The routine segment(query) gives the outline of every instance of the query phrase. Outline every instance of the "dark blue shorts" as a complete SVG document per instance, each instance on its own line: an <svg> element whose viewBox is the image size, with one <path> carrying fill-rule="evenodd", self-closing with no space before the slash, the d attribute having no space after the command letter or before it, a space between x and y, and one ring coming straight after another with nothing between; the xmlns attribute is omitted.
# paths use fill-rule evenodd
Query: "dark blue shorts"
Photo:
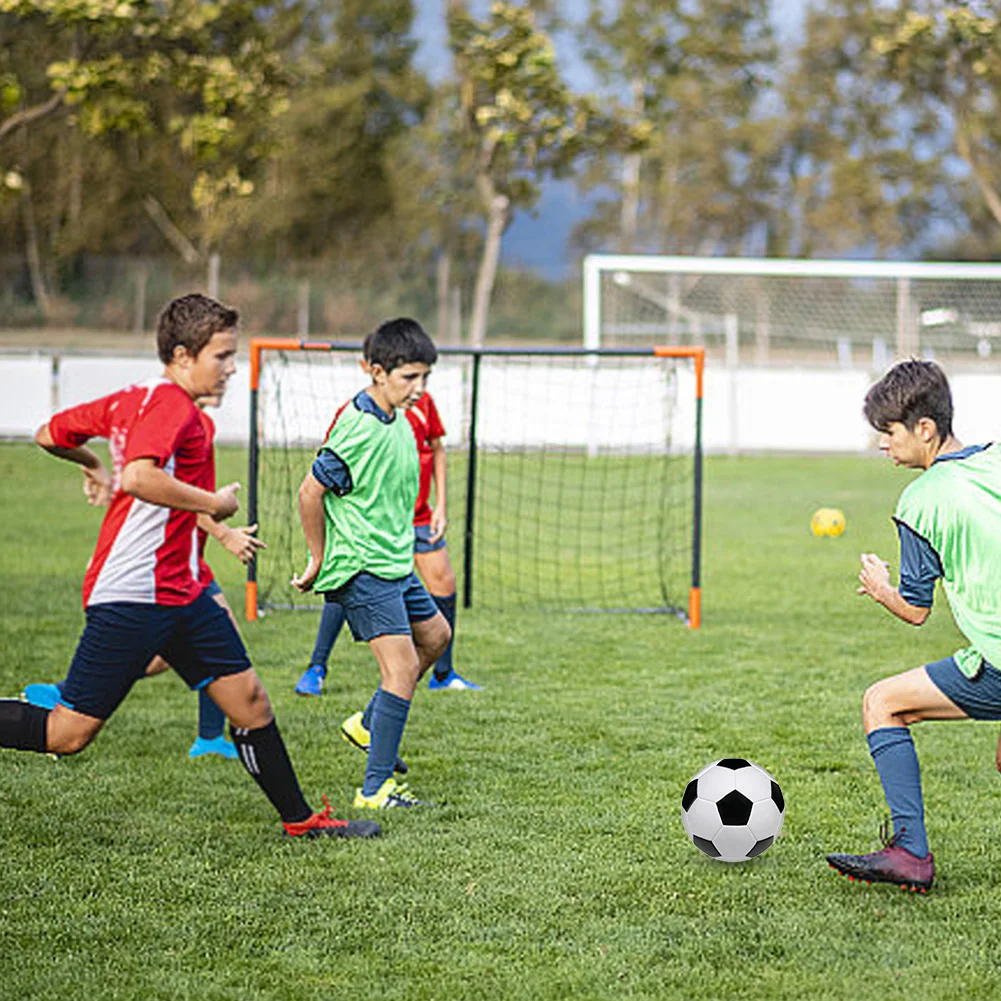
<svg viewBox="0 0 1001 1001"><path fill-rule="evenodd" d="M925 669L932 682L953 702L972 719L1001 720L1001 671L986 661L982 661L980 670L975 677L970 678L963 674L952 656L926 665Z"/></svg>
<svg viewBox="0 0 1001 1001"><path fill-rule="evenodd" d="M86 626L80 639L63 688L61 703L71 709L101 719L108 719L136 682L144 676L145 668L156 654L160 654L192 689L200 689L220 677L239 673L252 667L244 645L228 614L206 591L188 606L169 606L119 602L91 606L86 612Z"/></svg>
<svg viewBox="0 0 1001 1001"><path fill-rule="evenodd" d="M204 588L204 593L210 597L214 597L217 595L222 594L222 590L217 581L214 579Z"/></svg>
<svg viewBox="0 0 1001 1001"><path fill-rule="evenodd" d="M324 593L325 601L339 603L343 608L355 642L366 642L383 635L412 635L410 623L428 620L438 614L438 608L415 573L396 579L384 579L363 571L336 590Z"/></svg>
<svg viewBox="0 0 1001 1001"><path fill-rule="evenodd" d="M431 530L430 525L414 525L415 540L414 551L422 554L437 551L446 547L446 542L444 534L434 542L430 542Z"/></svg>

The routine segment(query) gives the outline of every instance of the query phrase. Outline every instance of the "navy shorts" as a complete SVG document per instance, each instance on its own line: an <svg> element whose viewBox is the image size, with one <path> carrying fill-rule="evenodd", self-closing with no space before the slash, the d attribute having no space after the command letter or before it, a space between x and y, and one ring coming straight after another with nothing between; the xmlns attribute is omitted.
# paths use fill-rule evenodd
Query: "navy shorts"
<svg viewBox="0 0 1001 1001"><path fill-rule="evenodd" d="M217 595L222 594L222 590L217 581L214 579L204 588L204 593L210 597L214 597Z"/></svg>
<svg viewBox="0 0 1001 1001"><path fill-rule="evenodd" d="M252 667L244 645L228 614L206 591L188 606L169 606L122 602L97 605L86 610L86 623L67 676L60 702L72 710L101 719L108 719L135 683L144 676L145 668L156 654L160 654L192 689L201 689L219 677L237 674Z"/></svg>
<svg viewBox="0 0 1001 1001"><path fill-rule="evenodd" d="M336 590L324 593L325 601L341 604L355 642L366 642L383 635L412 635L411 622L426 621L438 614L438 608L415 573L396 579L384 579L363 571Z"/></svg>
<svg viewBox="0 0 1001 1001"><path fill-rule="evenodd" d="M969 679L959 668L952 656L926 665L925 669L932 682L953 702L972 719L1001 720L1001 671L986 661L981 661L981 669L975 677Z"/></svg>
<svg viewBox="0 0 1001 1001"><path fill-rule="evenodd" d="M440 550L446 547L446 542L444 534L435 541L430 541L431 531L430 525L414 525L415 540L414 551L421 554L428 553Z"/></svg>

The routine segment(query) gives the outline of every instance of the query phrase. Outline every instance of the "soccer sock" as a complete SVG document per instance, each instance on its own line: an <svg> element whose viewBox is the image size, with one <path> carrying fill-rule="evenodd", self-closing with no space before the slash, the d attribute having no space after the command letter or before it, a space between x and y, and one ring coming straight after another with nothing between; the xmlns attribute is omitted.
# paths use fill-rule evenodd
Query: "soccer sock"
<svg viewBox="0 0 1001 1001"><path fill-rule="evenodd" d="M199 706L198 723L198 737L207 740L215 740L223 735L225 720L225 715L204 689L198 691Z"/></svg>
<svg viewBox="0 0 1001 1001"><path fill-rule="evenodd" d="M362 719L362 724L366 730L371 732L372 726L372 718L378 696L381 689L377 689L376 693L372 697L363 712Z"/></svg>
<svg viewBox="0 0 1001 1001"><path fill-rule="evenodd" d="M446 596L431 595L434 601L445 618L452 632L447 647L435 664L433 669L435 678L440 681L444 680L453 670L452 661L452 654L454 638L454 630L456 614L456 593Z"/></svg>
<svg viewBox="0 0 1001 1001"><path fill-rule="evenodd" d="M871 732L867 737L870 752L879 775L890 811L898 844L919 858L925 857L929 850L924 821L924 807L921 786L920 769L912 736L908 727L883 727Z"/></svg>
<svg viewBox="0 0 1001 1001"><path fill-rule="evenodd" d="M323 666L325 672L332 649L345 620L345 614L342 606L336 602L324 602L320 623L313 652L311 656L310 664Z"/></svg>
<svg viewBox="0 0 1001 1001"><path fill-rule="evenodd" d="M50 711L15 699L0 699L0 747L44 753L47 751L47 720Z"/></svg>
<svg viewBox="0 0 1001 1001"><path fill-rule="evenodd" d="M367 796L373 795L392 774L410 707L410 701L399 697L380 688L376 693L374 709L372 715L371 739L362 793Z"/></svg>
<svg viewBox="0 0 1001 1001"><path fill-rule="evenodd" d="M278 812L283 822L288 823L300 822L309 818L313 812L309 807L303 795L275 720L265 726L252 730L230 726L230 734L239 752L241 762Z"/></svg>

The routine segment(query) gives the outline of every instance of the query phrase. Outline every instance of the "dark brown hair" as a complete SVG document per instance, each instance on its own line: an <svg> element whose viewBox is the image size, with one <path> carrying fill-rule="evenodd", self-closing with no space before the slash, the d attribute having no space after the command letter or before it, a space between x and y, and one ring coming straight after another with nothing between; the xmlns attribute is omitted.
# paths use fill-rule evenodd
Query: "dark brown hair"
<svg viewBox="0 0 1001 1001"><path fill-rule="evenodd" d="M891 423L900 422L909 430L913 430L919 420L924 417L934 420L940 440L946 440L952 433L953 404L947 377L934 362L911 359L897 364L868 390L863 407L864 416L873 428L881 432L887 432Z"/></svg>
<svg viewBox="0 0 1001 1001"><path fill-rule="evenodd" d="M386 321L365 339L366 359L373 365L379 364L387 374L396 368L411 363L422 363L433 366L437 359L437 351L431 339L416 320L404 317Z"/></svg>
<svg viewBox="0 0 1001 1001"><path fill-rule="evenodd" d="M178 346L184 347L196 358L214 334L235 328L239 319L238 312L205 295L194 293L173 299L162 311L157 321L157 342L158 354L164 365L173 362L174 349Z"/></svg>

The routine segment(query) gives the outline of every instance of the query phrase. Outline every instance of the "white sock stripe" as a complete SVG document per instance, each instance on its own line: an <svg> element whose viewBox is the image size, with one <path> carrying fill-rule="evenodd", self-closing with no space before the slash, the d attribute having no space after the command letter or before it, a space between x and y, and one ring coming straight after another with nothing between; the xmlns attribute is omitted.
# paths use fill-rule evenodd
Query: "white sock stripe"
<svg viewBox="0 0 1001 1001"><path fill-rule="evenodd" d="M259 775L260 771L254 750L252 746L242 743L239 747L241 758L248 772L253 775Z"/></svg>

